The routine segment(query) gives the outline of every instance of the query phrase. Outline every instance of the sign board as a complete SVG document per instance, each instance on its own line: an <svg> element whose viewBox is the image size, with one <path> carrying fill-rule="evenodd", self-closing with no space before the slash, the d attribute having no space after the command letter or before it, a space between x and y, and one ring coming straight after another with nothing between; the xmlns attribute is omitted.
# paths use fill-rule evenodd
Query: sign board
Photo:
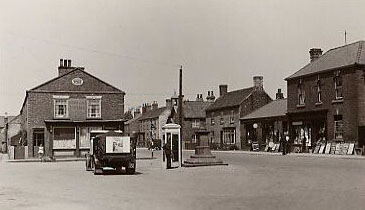
<svg viewBox="0 0 365 210"><path fill-rule="evenodd" d="M325 150L325 154L329 154L330 152L331 147L331 143L327 143Z"/></svg>
<svg viewBox="0 0 365 210"><path fill-rule="evenodd" d="M112 136L107 136L106 139L106 153L130 153L130 137Z"/></svg>
<svg viewBox="0 0 365 210"><path fill-rule="evenodd" d="M292 125L295 126L303 125L303 122L301 121L295 121L297 122L292 122Z"/></svg>
<svg viewBox="0 0 365 210"><path fill-rule="evenodd" d="M320 147L319 154L323 154L325 148L325 144L322 144Z"/></svg>
<svg viewBox="0 0 365 210"><path fill-rule="evenodd" d="M352 155L353 153L354 147L354 143L350 143L349 148L347 154L348 155Z"/></svg>
<svg viewBox="0 0 365 210"><path fill-rule="evenodd" d="M252 150L255 151L259 151L259 144L257 142L253 142L252 145Z"/></svg>

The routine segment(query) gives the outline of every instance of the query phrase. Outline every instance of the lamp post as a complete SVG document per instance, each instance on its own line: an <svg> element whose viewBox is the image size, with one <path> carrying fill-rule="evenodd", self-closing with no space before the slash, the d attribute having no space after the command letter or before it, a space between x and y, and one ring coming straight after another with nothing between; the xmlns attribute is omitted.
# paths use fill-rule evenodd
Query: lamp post
<svg viewBox="0 0 365 210"><path fill-rule="evenodd" d="M253 135L254 133L253 137L254 141L257 141L257 137L256 130L258 128L258 124L256 123L254 123L253 125L254 131Z"/></svg>

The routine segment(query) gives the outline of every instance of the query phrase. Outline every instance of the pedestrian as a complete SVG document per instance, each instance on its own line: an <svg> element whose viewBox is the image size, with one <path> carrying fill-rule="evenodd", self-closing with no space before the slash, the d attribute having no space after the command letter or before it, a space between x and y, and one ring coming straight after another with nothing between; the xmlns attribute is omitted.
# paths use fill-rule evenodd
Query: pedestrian
<svg viewBox="0 0 365 210"><path fill-rule="evenodd" d="M38 154L41 161L43 160L44 150L44 148L42 144L40 144L38 150Z"/></svg>
<svg viewBox="0 0 365 210"><path fill-rule="evenodd" d="M167 169L171 169L171 151L170 144L168 143L166 143L163 147L164 152L166 157L167 165L166 169L167 167Z"/></svg>
<svg viewBox="0 0 365 210"><path fill-rule="evenodd" d="M281 144L282 151L282 155L286 155L286 139L284 138L280 135L280 142L282 145Z"/></svg>
<svg viewBox="0 0 365 210"><path fill-rule="evenodd" d="M285 142L286 148L285 146L286 154L290 153L291 146L290 148L291 143L288 135L286 135L285 138Z"/></svg>

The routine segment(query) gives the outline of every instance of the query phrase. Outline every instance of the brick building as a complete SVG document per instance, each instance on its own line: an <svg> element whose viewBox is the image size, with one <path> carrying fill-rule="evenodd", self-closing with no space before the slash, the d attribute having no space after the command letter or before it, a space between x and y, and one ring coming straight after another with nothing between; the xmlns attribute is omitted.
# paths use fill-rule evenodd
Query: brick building
<svg viewBox="0 0 365 210"><path fill-rule="evenodd" d="M124 110L124 92L101 80L85 71L83 67L71 67L71 60L65 60L61 59L57 77L38 86L27 91L21 110L21 120L22 138L28 146L28 157L37 157L38 145L43 144L46 156L80 156L90 148L90 131L103 129L108 130L123 130L124 122L123 118Z"/></svg>
<svg viewBox="0 0 365 210"><path fill-rule="evenodd" d="M139 129L140 129L138 133L139 137L138 138L140 142L144 142L143 145L148 147L152 141L160 141L163 136L162 128L169 120L173 118L176 112L177 106L177 97L175 98L166 100L166 106L162 107L158 107L158 103L153 101L152 105L147 103L142 106L142 115L138 118L139 124L140 122Z"/></svg>
<svg viewBox="0 0 365 210"><path fill-rule="evenodd" d="M212 105L209 106L206 110L206 126L208 131L210 131L209 138L213 147L222 148L224 149L231 148L243 149L246 145L244 140L245 138L241 131L242 127L239 119L250 113L260 107L272 101L269 95L264 91L263 82L263 76L253 76L254 87L227 92L227 85L219 85L219 96Z"/></svg>
<svg viewBox="0 0 365 210"><path fill-rule="evenodd" d="M244 140L248 146L252 142L257 142L260 149L263 150L264 148L268 151L278 151L279 147L274 146L280 144L280 139L284 138L284 134L287 134L288 130L288 122L286 114L287 110L287 99L284 98L282 93L280 88L276 95L276 99L269 103L261 107L240 119L243 127L243 135L245 136Z"/></svg>
<svg viewBox="0 0 365 210"><path fill-rule="evenodd" d="M205 102L201 94L198 94L195 101L183 101L183 131L182 129L184 149L194 149L197 143L197 131L206 130L206 108L210 106L210 105L214 103L215 97L212 91L208 91L208 95Z"/></svg>
<svg viewBox="0 0 365 210"><path fill-rule="evenodd" d="M327 142L338 142L355 143L355 147L362 147L365 142L365 53L364 49L365 45L365 41L359 41L354 43L332 49L323 54L321 49L312 49L309 51L310 55L310 63L305 66L286 79L287 83L288 97L288 114L290 126L290 135L294 145L302 145L304 153L320 140Z"/></svg>

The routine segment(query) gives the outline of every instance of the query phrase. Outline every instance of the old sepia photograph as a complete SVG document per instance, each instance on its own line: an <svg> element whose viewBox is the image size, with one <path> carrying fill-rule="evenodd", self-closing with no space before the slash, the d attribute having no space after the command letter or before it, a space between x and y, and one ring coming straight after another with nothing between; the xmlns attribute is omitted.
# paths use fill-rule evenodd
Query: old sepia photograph
<svg viewBox="0 0 365 210"><path fill-rule="evenodd" d="M242 210L365 210L365 1L357 0L0 0L0 210Z"/></svg>

